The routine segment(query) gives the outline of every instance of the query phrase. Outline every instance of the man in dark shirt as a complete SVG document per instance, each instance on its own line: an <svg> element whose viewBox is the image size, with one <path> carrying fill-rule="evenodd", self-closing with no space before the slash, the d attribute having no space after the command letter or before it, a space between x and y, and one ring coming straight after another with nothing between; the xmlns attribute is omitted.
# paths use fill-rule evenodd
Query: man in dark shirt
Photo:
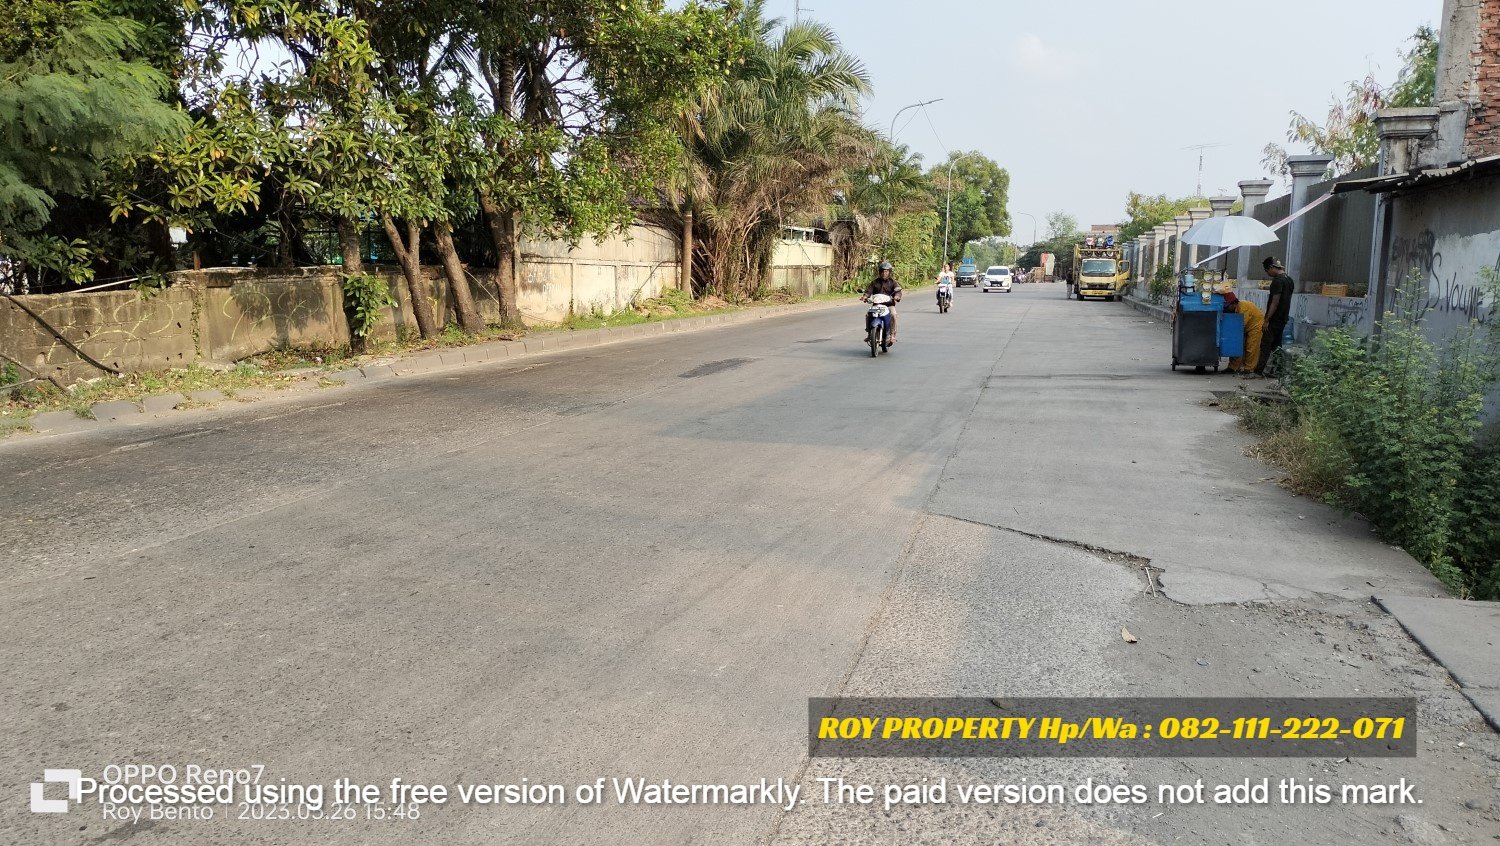
<svg viewBox="0 0 1500 846"><path fill-rule="evenodd" d="M1262 262L1270 281L1268 306L1265 313L1265 325L1259 361L1254 372L1256 376L1262 376L1274 353L1281 345L1286 325L1290 317L1291 302L1295 287L1294 280L1287 274L1283 265L1273 258L1268 257Z"/></svg>
<svg viewBox="0 0 1500 846"><path fill-rule="evenodd" d="M890 318L890 334L889 343L896 343L896 313L893 305L901 300L902 290L894 278L892 265L888 262L883 261L880 265L877 277L870 282L865 290L862 300L867 300L869 296L877 294L884 294L892 298Z"/></svg>

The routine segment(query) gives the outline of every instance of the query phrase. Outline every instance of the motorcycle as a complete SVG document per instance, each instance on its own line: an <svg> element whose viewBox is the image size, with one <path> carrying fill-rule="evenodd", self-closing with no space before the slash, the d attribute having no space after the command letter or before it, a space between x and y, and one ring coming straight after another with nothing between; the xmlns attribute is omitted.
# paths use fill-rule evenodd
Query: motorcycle
<svg viewBox="0 0 1500 846"><path fill-rule="evenodd" d="M891 296L883 294L875 294L868 297L869 307L866 314L867 341L870 347L871 357L875 357L881 352L889 351L889 338L892 322L890 303L894 302Z"/></svg>
<svg viewBox="0 0 1500 846"><path fill-rule="evenodd" d="M942 280L937 287L937 303L940 313L946 313L951 306L953 296L951 283Z"/></svg>

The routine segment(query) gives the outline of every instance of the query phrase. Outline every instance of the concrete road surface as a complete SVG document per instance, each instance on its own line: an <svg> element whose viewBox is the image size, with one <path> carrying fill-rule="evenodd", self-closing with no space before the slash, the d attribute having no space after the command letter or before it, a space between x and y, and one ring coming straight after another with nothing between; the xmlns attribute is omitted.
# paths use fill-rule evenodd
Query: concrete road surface
<svg viewBox="0 0 1500 846"><path fill-rule="evenodd" d="M1019 285L1011 295L960 291L952 313L940 316L923 290L901 308L899 345L876 361L861 343L858 306L339 389L135 427L0 443L0 843L157 844L1496 843L1500 746L1452 682L1368 597L1440 595L1431 576L1356 520L1286 493L1244 450L1249 440L1208 401L1233 379L1169 372L1166 330L1120 304L1068 302L1057 285ZM832 695L1418 696L1416 758L1064 759L808 759L807 698ZM214 805L212 819L129 819L129 806L71 801L65 813L32 813L27 800L47 768L118 778L129 764L246 771L258 785L324 786L323 804ZM824 804L821 778L860 783L1148 784L1151 803L1101 805ZM1155 786L1265 779L1337 784L1413 783L1421 804L1158 804ZM574 788L604 778L771 786L746 804L627 805L580 802ZM513 785L531 804L386 801L393 778L408 784ZM378 801L335 804L331 792L336 779L377 787ZM58 782L37 788L44 802L68 797ZM555 783L566 801L542 804Z"/></svg>

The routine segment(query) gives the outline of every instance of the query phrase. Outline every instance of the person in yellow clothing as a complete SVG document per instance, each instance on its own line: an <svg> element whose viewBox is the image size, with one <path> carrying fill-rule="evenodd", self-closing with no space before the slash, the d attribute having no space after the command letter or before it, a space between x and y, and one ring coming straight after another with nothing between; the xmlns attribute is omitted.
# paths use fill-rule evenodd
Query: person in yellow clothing
<svg viewBox="0 0 1500 846"><path fill-rule="evenodd" d="M1239 300L1233 291L1224 293L1225 311L1240 314L1243 319L1245 337L1244 356L1229 359L1229 372L1242 374L1254 372L1259 362L1265 318L1264 312L1252 302Z"/></svg>

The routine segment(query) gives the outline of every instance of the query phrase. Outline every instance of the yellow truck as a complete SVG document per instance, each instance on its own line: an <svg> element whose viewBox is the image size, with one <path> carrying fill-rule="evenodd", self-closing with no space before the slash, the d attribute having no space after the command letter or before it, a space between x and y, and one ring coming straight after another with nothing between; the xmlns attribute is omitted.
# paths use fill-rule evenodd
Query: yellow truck
<svg viewBox="0 0 1500 846"><path fill-rule="evenodd" d="M1089 239L1075 248L1068 283L1070 296L1080 300L1091 299L1115 300L1121 298L1129 280L1130 271L1121 248L1113 245L1113 239L1109 239L1108 245L1093 243L1093 239Z"/></svg>

